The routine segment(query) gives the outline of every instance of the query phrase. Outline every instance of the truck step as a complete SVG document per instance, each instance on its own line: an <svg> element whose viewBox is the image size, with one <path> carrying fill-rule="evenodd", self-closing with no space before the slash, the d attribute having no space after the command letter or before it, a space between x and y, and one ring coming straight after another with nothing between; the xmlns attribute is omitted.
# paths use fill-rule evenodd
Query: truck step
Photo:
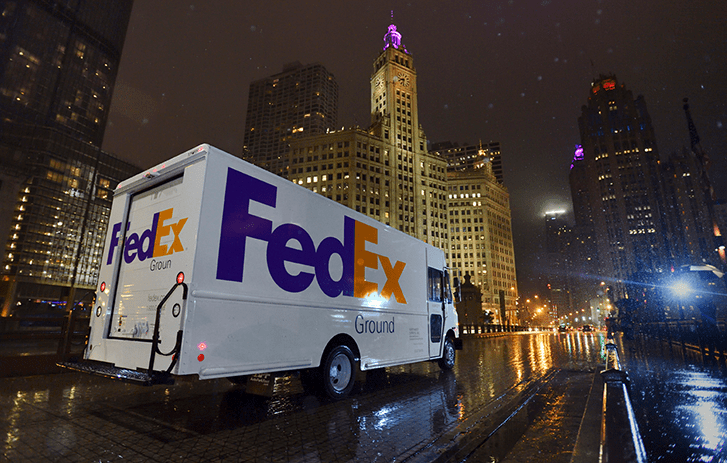
<svg viewBox="0 0 727 463"><path fill-rule="evenodd" d="M57 363L58 366L63 368L104 377L144 386L150 386L158 384L164 384L169 385L174 384L174 379L169 375L163 372L154 372L125 369L102 363L87 361L78 361L71 360Z"/></svg>

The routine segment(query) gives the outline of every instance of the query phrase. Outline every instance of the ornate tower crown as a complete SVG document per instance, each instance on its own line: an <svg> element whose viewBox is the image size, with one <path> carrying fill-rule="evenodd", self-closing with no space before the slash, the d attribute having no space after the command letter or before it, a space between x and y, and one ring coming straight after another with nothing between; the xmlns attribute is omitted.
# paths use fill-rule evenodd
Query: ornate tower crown
<svg viewBox="0 0 727 463"><path fill-rule="evenodd" d="M384 37L384 43L385 41L384 49L389 48L387 47L392 46L398 50L401 46L401 34L397 30L396 26L392 23L388 28L388 30Z"/></svg>
<svg viewBox="0 0 727 463"><path fill-rule="evenodd" d="M383 50L385 50L391 46L396 49L400 49L408 54L406 48L401 42L401 34L398 32L396 27L393 23L393 9L391 12L391 23L383 39L385 43Z"/></svg>

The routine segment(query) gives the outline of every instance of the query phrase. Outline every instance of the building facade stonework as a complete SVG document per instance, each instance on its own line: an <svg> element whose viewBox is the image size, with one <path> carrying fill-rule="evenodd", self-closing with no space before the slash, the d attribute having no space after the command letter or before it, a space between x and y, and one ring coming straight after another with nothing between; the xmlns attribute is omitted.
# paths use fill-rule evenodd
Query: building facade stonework
<svg viewBox="0 0 727 463"><path fill-rule="evenodd" d="M495 313L497 322L515 324L517 320L517 307L516 303L518 295L509 193L505 187L497 181L490 169L485 168L476 170L456 171L448 173L448 205L450 240L449 259L452 275L463 280L468 274L472 284L479 289L482 295L482 311Z"/></svg>
<svg viewBox="0 0 727 463"><path fill-rule="evenodd" d="M499 323L514 320L517 292L508 192L493 172L492 160L499 159L499 143L491 143L486 157L478 150L478 162L453 168L449 164L460 157L448 157L437 151L430 151L425 133L419 121L417 72L413 55L407 50L395 25L391 24L384 37L383 49L374 61L370 82L371 123L367 128L355 127L288 138L289 148L285 162L288 180L444 250L454 277L463 280L469 274L472 284L484 294L477 314L472 314L473 320L480 320L485 311L503 315L496 318ZM453 224L453 216L456 221L477 218L476 225L465 227ZM464 197L471 193L480 195L477 199Z"/></svg>
<svg viewBox="0 0 727 463"><path fill-rule="evenodd" d="M290 180L377 219L386 224L445 250L448 245L446 198L446 160L427 151L427 140L418 118L417 76L413 57L401 42L401 37L393 23L384 38L384 48L374 62L371 78L371 125L365 129L356 127L303 138L291 139L288 163Z"/></svg>

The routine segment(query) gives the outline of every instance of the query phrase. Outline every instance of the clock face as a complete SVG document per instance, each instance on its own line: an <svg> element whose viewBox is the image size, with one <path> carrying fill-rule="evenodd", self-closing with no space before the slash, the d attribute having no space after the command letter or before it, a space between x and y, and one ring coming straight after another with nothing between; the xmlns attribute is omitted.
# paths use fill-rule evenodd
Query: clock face
<svg viewBox="0 0 727 463"><path fill-rule="evenodd" d="M403 86L409 86L410 83L410 79L408 75L402 73L397 76L398 78L398 83Z"/></svg>
<svg viewBox="0 0 727 463"><path fill-rule="evenodd" d="M376 79L375 84L375 85L377 89L381 89L384 85L384 79L380 76Z"/></svg>

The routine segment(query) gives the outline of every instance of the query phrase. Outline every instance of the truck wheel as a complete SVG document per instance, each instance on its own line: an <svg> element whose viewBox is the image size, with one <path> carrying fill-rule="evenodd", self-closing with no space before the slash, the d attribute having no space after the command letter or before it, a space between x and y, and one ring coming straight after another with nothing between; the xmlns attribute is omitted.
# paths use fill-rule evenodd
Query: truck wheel
<svg viewBox="0 0 727 463"><path fill-rule="evenodd" d="M451 337L446 337L444 343L443 352L443 356L439 360L439 365L442 370L451 370L454 366L455 362L456 354L454 343Z"/></svg>
<svg viewBox="0 0 727 463"><path fill-rule="evenodd" d="M321 374L323 381L323 387L327 395L334 400L345 398L351 391L353 387L355 379L354 369L355 365L354 355L350 349L344 345L340 345L331 350L326 357L321 369Z"/></svg>

